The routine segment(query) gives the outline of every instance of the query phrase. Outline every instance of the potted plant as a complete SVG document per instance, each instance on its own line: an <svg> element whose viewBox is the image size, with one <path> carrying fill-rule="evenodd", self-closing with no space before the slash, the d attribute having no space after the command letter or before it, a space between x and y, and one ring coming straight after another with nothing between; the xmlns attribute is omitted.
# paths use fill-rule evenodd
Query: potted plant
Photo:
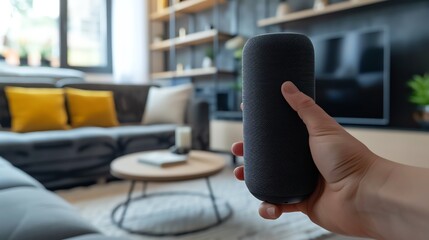
<svg viewBox="0 0 429 240"><path fill-rule="evenodd" d="M42 47L41 52L41 65L44 66L51 66L51 61L53 50L52 44L50 40L49 41L45 43Z"/></svg>
<svg viewBox="0 0 429 240"><path fill-rule="evenodd" d="M417 106L417 110L414 114L414 119L420 124L425 127L429 127L429 72L424 75L415 75L412 79L408 81L408 85L412 90L411 97L410 95L409 101Z"/></svg>

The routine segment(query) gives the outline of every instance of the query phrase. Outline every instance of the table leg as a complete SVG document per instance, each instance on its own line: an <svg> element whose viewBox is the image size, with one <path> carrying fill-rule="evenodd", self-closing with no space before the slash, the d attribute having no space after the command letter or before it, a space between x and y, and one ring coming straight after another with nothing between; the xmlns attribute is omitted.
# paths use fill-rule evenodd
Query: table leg
<svg viewBox="0 0 429 240"><path fill-rule="evenodd" d="M210 183L209 177L206 177L206 181L212 203L217 220L217 223L220 223L222 221L220 215L218 208L218 207L215 201L215 197Z"/></svg>
<svg viewBox="0 0 429 240"><path fill-rule="evenodd" d="M151 193L147 193L147 189L148 183L143 181L143 192L142 196L136 196L133 198L132 194L136 185L137 181L131 181L131 185L126 199L124 202L120 203L112 210L111 217L112 223L118 227L131 233L144 235L157 237L174 236L179 236L187 234L195 233L210 229L219 225L228 219L232 216L232 208L227 202L223 203L226 208L226 212L223 217L220 213L219 204L216 200L213 189L211 185L209 177L205 177L207 186L208 188L209 194L204 193L186 192L171 192ZM130 204L135 201L144 200L153 197L164 197L170 195L187 195L200 197L203 199L211 201L214 212L216 216L216 221L209 225L201 227L195 229L169 232L154 232L147 230L136 229L129 226L125 222L126 215ZM121 214L120 218L116 218L115 216Z"/></svg>
<svg viewBox="0 0 429 240"><path fill-rule="evenodd" d="M121 217L119 221L119 226L122 226L127 211L132 197L132 193L134 189L136 181L132 181L131 184L127 197L127 198L124 204L124 209L122 213Z"/></svg>

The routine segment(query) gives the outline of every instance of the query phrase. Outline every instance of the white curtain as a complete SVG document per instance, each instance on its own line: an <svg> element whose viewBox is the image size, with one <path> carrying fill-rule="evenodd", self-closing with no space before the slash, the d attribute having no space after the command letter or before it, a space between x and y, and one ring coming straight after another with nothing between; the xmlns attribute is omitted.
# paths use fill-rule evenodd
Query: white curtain
<svg viewBox="0 0 429 240"><path fill-rule="evenodd" d="M149 33L148 26L148 5L146 0L112 0L112 21L113 69L114 81L118 83L144 83L149 81L149 60L148 37Z"/></svg>

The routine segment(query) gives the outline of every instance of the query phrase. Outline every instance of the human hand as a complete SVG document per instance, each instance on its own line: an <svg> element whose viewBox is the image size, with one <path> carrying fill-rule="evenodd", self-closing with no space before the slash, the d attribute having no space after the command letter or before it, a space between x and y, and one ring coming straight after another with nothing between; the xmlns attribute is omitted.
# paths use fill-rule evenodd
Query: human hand
<svg viewBox="0 0 429 240"><path fill-rule="evenodd" d="M299 211L307 214L313 222L329 230L337 233L364 237L372 235L367 224L368 216L361 210L360 189L369 169L377 162L382 159L374 154L364 145L347 132L309 97L299 91L293 83L287 82L282 85L282 94L291 107L295 110L306 125L309 135L309 143L313 159L322 176L314 193L307 199L300 203L288 205L275 205L267 203L262 203L259 212L262 217L268 219L275 219L279 217L285 212L294 212ZM243 141L232 145L232 153L238 156L243 156ZM240 180L244 180L244 167L237 167L234 172L236 177Z"/></svg>

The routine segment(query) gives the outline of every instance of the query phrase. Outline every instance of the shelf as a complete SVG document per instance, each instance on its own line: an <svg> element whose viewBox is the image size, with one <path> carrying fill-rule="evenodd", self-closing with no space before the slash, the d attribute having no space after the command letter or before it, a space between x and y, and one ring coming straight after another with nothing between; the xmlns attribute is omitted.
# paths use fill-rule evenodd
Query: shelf
<svg viewBox="0 0 429 240"><path fill-rule="evenodd" d="M215 117L216 119L231 120L242 120L243 116L241 111L219 111L215 112Z"/></svg>
<svg viewBox="0 0 429 240"><path fill-rule="evenodd" d="M168 21L170 18L170 13L176 12L175 13L176 15L180 15L186 13L194 13L202 11L211 8L217 4L222 4L226 2L226 0L185 0L185 1L174 4L174 5L158 11L159 12L152 13L149 18L153 21Z"/></svg>
<svg viewBox="0 0 429 240"><path fill-rule="evenodd" d="M275 17L264 19L258 21L258 27L265 27L278 24L309 18L327 14L346 10L365 6L387 1L388 0L350 0L348 1L342 2L329 5L324 8L320 10L315 10L311 9L287 14L283 16L279 17Z"/></svg>
<svg viewBox="0 0 429 240"><path fill-rule="evenodd" d="M150 50L155 51L168 51L173 45L177 48L188 46L193 46L201 44L213 42L217 36L220 41L225 41L233 37L232 36L224 33L219 32L218 30L209 30L201 32L189 34L187 36L170 39L155 43L151 44Z"/></svg>
<svg viewBox="0 0 429 240"><path fill-rule="evenodd" d="M163 79L178 78L193 77L197 77L208 76L216 74L233 74L233 72L231 71L221 71L214 67L210 67L212 68L201 68L188 70L184 70L179 72L177 71L171 71L155 73L151 74L152 79Z"/></svg>

